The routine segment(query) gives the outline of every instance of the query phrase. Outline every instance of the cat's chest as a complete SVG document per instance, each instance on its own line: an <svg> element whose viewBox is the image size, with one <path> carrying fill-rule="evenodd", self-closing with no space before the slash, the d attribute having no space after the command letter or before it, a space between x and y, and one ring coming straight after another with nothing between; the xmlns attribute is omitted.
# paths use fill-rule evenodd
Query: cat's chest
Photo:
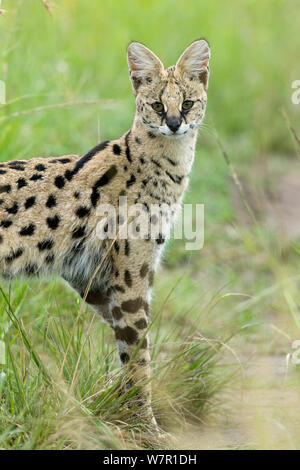
<svg viewBox="0 0 300 470"><path fill-rule="evenodd" d="M190 149L184 152L176 154L169 152L157 153L148 156L148 164L145 169L144 177L142 180L142 186L144 186L145 192L153 203L162 202L169 204L173 204L180 203L183 195L187 187L194 157L194 152Z"/></svg>

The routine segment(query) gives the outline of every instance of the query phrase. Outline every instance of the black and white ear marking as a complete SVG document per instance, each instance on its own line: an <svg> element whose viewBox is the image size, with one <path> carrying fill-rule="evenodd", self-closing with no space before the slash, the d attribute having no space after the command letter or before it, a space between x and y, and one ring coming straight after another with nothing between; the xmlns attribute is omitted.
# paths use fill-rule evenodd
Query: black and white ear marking
<svg viewBox="0 0 300 470"><path fill-rule="evenodd" d="M178 60L176 65L176 69L180 75L181 74L185 73L193 77L198 77L203 84L206 90L208 86L209 72L210 48L206 40L201 39L192 43L183 53Z"/></svg>
<svg viewBox="0 0 300 470"><path fill-rule="evenodd" d="M135 95L140 85L144 79L149 83L152 81L152 77L154 74L158 74L165 68L160 60L152 51L142 44L138 42L133 42L128 46L127 53L127 58L130 74L132 84Z"/></svg>

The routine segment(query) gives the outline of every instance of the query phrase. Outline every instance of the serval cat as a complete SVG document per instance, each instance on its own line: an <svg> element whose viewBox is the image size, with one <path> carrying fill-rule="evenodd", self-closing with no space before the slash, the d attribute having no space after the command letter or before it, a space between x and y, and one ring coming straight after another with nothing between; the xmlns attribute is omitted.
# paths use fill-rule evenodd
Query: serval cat
<svg viewBox="0 0 300 470"><path fill-rule="evenodd" d="M202 39L194 42L183 52L175 66L165 68L159 58L141 43L133 42L129 45L127 56L131 80L136 102L136 112L131 129L118 139L102 142L83 156L72 155L11 161L0 164L0 276L8 280L21 276L36 276L59 274L105 319L114 330L121 362L130 380L125 384L143 383L139 397L150 421L155 422L151 408L150 359L148 331L149 307L153 280L168 233L158 230L155 237L148 235L129 237L119 236L125 221L121 213L120 198L126 198L127 206L139 205L152 227L160 227L160 217L164 217L167 228L172 225L176 210L167 215L161 207L180 206L193 164L197 134L206 110L210 51L208 43ZM103 216L101 207L113 206L117 215L116 236L109 235L114 222ZM150 213L153 205L158 208L158 215ZM102 234L106 232L107 237L99 235L99 226L103 227Z"/></svg>

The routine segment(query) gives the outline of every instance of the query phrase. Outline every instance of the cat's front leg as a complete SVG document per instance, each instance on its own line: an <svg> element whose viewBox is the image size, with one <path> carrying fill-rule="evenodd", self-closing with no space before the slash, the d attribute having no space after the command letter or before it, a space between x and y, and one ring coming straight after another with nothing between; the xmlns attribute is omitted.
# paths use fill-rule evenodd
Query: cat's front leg
<svg viewBox="0 0 300 470"><path fill-rule="evenodd" d="M121 363L124 370L124 377L126 377L126 388L136 385L140 388L136 404L140 406L141 411L144 410L147 418L156 426L156 422L152 412L151 403L150 348L148 331L149 321L149 313L150 291L153 279L153 274L147 261L151 255L144 249L143 256L139 255L134 249L135 242L130 242L133 250L132 256L123 254L127 251L121 243L120 246L120 253L118 269L118 276L117 283L112 287L114 294L112 313L113 325Z"/></svg>

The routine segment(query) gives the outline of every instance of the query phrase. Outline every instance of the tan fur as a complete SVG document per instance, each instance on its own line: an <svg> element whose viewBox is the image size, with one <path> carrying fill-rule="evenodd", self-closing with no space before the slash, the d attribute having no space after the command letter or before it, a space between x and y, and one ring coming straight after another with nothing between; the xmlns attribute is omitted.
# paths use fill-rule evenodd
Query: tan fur
<svg viewBox="0 0 300 470"><path fill-rule="evenodd" d="M100 204L112 204L117 208L120 195L127 195L129 206L136 203L143 204L150 218L149 207L153 204L180 204L187 184L194 157L197 132L205 113L208 72L209 47L203 39L192 44L179 59L176 66L165 69L159 59L148 49L140 43L132 43L128 49L128 61L137 109L132 129L120 138L97 147L83 157L71 156L42 158L19 162L0 163L0 275L7 280L20 276L40 275L56 273L61 274L82 297L97 267L103 262L101 269L93 281L86 300L97 310L114 329L122 363L130 370L134 381L148 379L150 358L147 334L135 359L131 360L134 351L145 334L148 324L150 295L153 279L167 234L163 234L155 240L118 240L104 261L111 240L98 240L97 225L101 219L98 212ZM175 135L168 126L167 122L171 115L183 120ZM150 404L150 384L144 387L142 395L144 401L149 404L149 416L153 420ZM161 102L164 106L164 116L159 115L152 108L153 102ZM183 117L182 104L185 100L192 100L195 104Z"/></svg>

